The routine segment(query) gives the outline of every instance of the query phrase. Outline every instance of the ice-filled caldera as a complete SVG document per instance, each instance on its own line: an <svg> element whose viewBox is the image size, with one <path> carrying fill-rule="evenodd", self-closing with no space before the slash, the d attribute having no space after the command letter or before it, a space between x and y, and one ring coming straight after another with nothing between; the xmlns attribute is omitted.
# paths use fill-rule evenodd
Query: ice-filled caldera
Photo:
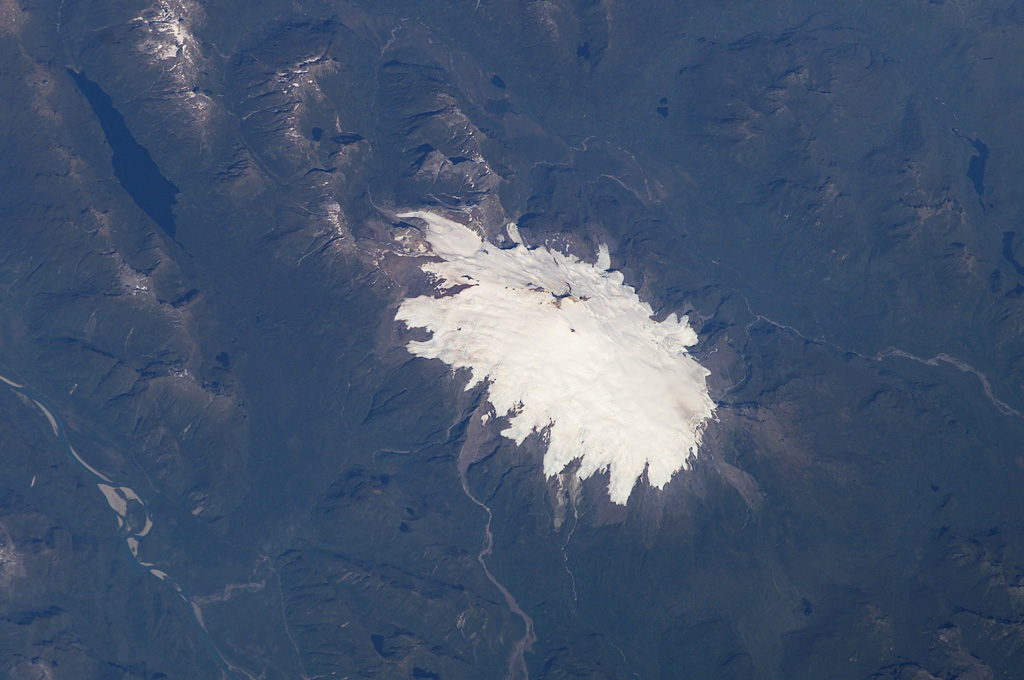
<svg viewBox="0 0 1024 680"><path fill-rule="evenodd" d="M673 315L656 322L651 308L610 264L608 249L602 245L595 265L545 247L526 247L513 224L507 228L515 246L503 249L482 238L473 229L430 212L418 211L400 215L401 219L417 218L425 224L422 269L435 279L439 295L405 298L395 316L408 327L426 329L430 339L408 342L407 349L415 356L441 360L454 369L469 369L468 390L484 382L487 396L497 416L507 418L507 426L500 434L520 444L534 431L547 435L542 468L548 477L560 474L577 459L580 480L608 469L610 499L624 505L646 468L649 484L661 489L698 449L704 425L715 409L705 382L709 372L687 351L698 339L687 318Z"/></svg>

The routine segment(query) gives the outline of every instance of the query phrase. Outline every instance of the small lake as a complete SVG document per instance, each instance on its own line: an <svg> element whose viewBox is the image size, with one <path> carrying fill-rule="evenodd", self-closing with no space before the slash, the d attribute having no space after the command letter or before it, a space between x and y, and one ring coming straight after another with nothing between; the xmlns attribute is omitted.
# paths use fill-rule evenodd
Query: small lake
<svg viewBox="0 0 1024 680"><path fill-rule="evenodd" d="M981 198L984 194L984 178L986 162L989 156L989 150L987 146L979 140L973 140L972 143L978 153L970 159L967 172L967 176L972 182L977 195Z"/></svg>

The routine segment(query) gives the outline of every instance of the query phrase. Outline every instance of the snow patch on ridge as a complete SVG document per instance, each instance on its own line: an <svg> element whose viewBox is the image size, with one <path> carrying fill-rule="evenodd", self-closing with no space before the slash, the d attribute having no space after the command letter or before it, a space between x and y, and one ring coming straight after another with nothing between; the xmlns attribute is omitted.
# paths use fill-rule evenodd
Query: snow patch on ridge
<svg viewBox="0 0 1024 680"><path fill-rule="evenodd" d="M164 74L153 86L176 96L190 114L191 120L200 125L205 138L205 127L212 113L213 101L198 85L199 76L205 59L199 42L194 35L194 30L204 19L204 9L194 0L156 0L156 2L132 20L132 30L139 38L136 49L145 56L148 64L160 69Z"/></svg>
<svg viewBox="0 0 1024 680"><path fill-rule="evenodd" d="M487 396L497 415L508 417L508 427L500 433L520 445L533 432L547 433L544 473L551 478L577 460L580 480L608 469L610 500L623 505L646 469L650 484L661 489L698 449L704 424L715 410L705 381L709 373L687 351L698 340L686 317L668 316L663 322L654 321L652 308L641 300L619 272L611 271L607 247L601 246L596 266L557 251L524 246L514 225L508 231L516 246L501 250L467 227L429 212L417 211L397 216L423 220L426 254L438 258L421 263L421 269L435 278L441 297L423 296L403 300L395 317L409 327L427 329L431 338L407 343L413 355L442 360L453 368L471 371L467 390L487 380Z"/></svg>

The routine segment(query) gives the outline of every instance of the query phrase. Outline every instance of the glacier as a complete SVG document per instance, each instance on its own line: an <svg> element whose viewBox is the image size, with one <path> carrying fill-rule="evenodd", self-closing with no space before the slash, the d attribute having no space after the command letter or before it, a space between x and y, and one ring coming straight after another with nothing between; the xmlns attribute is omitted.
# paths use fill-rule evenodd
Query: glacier
<svg viewBox="0 0 1024 680"><path fill-rule="evenodd" d="M689 351L698 339L687 318L670 314L660 322L619 271L611 270L609 250L602 244L595 264L552 249L524 245L514 224L505 227L514 247L499 248L465 225L425 210L398 214L401 219L419 219L425 227L419 253L421 270L434 278L437 294L407 298L400 303L395 318L411 329L426 329L429 339L409 341L406 347L413 355L441 361L470 373L466 390L483 383L495 416L508 421L501 435L521 445L531 433L545 437L544 474L556 477L578 460L576 471L581 480L608 470L610 500L623 506L645 472L651 486L662 489L678 471L688 468L715 408L707 386L708 372Z"/></svg>

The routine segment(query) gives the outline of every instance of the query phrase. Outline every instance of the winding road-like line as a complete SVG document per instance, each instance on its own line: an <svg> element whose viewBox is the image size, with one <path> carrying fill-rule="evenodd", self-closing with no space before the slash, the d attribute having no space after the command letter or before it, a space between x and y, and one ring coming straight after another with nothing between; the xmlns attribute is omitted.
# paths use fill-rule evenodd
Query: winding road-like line
<svg viewBox="0 0 1024 680"><path fill-rule="evenodd" d="M117 486L111 479L88 464L74 449L67 437L65 428L54 412L43 404L43 397L39 395L26 384L19 383L0 374L0 381L9 386L12 391L33 403L44 416L58 440L70 457L92 476L98 488L117 517L119 529L132 556L138 565L160 580L170 585L181 598L188 604L208 646L223 671L236 680L241 676L251 680L257 680L252 674L232 664L220 653L205 627L201 613L184 587L166 572L156 568L154 564L142 561L138 555L139 539L147 535L153 527L147 503L132 489L125 486ZM145 514L145 522L142 530L133 530L127 523L127 508L129 500L134 501L142 506ZM36 483L33 476L32 487Z"/></svg>
<svg viewBox="0 0 1024 680"><path fill-rule="evenodd" d="M501 593L509 609L523 620L526 628L526 633L515 645L509 656L507 680L528 680L529 676L525 660L525 653L531 650L533 645L537 640L534 629L534 623L531 617L525 613L511 593L496 578L489 569L485 559L492 552L493 544L493 536L491 529L493 514L490 508L474 496L469 488L466 470L461 470L460 475L463 491L469 499L487 513L487 521L485 527L485 537L477 560L481 565L487 578Z"/></svg>

